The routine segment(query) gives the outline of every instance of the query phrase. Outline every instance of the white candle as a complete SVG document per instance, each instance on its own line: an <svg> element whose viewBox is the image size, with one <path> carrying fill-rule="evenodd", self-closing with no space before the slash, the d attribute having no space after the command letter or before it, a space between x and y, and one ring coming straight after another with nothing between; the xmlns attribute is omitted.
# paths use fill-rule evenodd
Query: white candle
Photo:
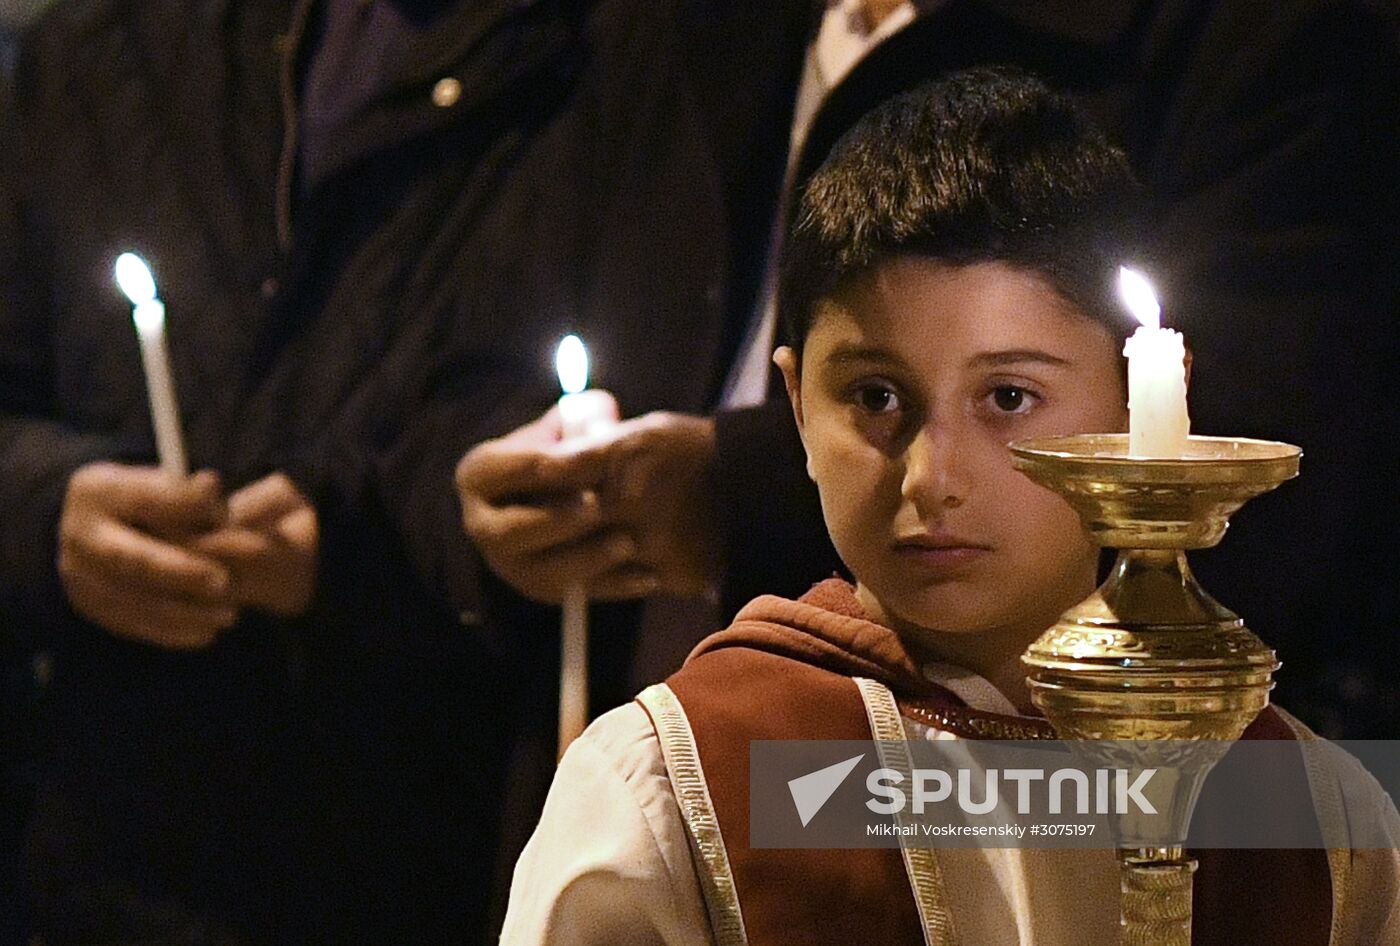
<svg viewBox="0 0 1400 946"><path fill-rule="evenodd" d="M585 586L578 584L567 587L562 601L558 752L560 757L568 746L586 727L588 719L588 596ZM589 363L586 347L577 335L569 335L561 341L556 353L555 363L561 387L565 392L558 405L565 439L599 436L614 424L610 398L604 392L587 390Z"/></svg>
<svg viewBox="0 0 1400 946"><path fill-rule="evenodd" d="M165 306L157 297L155 282L148 267L140 257L130 253L124 253L116 260L115 273L119 285L133 305L133 320L138 336L156 444L162 470L173 477L186 477L188 470L178 407L169 360L165 328Z"/></svg>
<svg viewBox="0 0 1400 946"><path fill-rule="evenodd" d="M1187 413L1184 340L1181 333L1160 326L1160 306L1150 284L1141 274L1125 267L1120 269L1119 289L1124 302L1142 325L1125 343L1124 353L1128 360L1129 454L1136 457L1171 458L1184 456L1189 432L1189 417Z"/></svg>

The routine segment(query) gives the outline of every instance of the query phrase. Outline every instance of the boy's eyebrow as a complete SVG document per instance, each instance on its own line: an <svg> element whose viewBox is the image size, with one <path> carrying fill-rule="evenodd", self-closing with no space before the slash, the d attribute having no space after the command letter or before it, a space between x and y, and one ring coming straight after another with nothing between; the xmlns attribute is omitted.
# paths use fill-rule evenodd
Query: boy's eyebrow
<svg viewBox="0 0 1400 946"><path fill-rule="evenodd" d="M886 363L899 363L900 359L888 350L873 346L862 346L847 344L839 344L826 357L826 362L841 365L857 363L879 362Z"/></svg>
<svg viewBox="0 0 1400 946"><path fill-rule="evenodd" d="M970 358L967 363L967 367L1002 366L1031 362L1057 366L1069 366L1073 362L1037 349L1015 349L981 353Z"/></svg>

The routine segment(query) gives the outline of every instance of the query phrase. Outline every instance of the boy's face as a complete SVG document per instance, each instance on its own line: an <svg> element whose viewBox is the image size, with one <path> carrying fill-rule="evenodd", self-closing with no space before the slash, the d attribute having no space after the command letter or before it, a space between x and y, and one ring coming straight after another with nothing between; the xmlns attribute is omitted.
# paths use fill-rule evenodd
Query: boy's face
<svg viewBox="0 0 1400 946"><path fill-rule="evenodd" d="M1013 469L1007 442L1035 436L1123 430L1127 421L1117 343L1106 328L1077 313L1038 277L997 262L954 267L919 258L896 258L818 306L798 371L790 349L778 354L834 545L860 583L862 603L889 626L956 633L999 632L1023 647L1026 633L1037 634L1093 589L1097 553L1068 504Z"/></svg>

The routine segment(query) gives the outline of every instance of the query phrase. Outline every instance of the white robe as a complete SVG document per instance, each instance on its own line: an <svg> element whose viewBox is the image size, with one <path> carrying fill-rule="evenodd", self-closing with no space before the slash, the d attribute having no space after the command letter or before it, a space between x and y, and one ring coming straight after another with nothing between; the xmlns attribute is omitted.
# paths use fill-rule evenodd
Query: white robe
<svg viewBox="0 0 1400 946"><path fill-rule="evenodd" d="M502 941L505 946L709 946L713 939L682 816L666 772L658 738L644 709L634 702L602 716L571 746L561 762L538 827L516 867ZM947 848L936 851L944 882L944 894L962 946L1118 946L1119 868L1114 852L1105 850L1018 848ZM1352 851L1349 889L1331 946L1400 946L1400 853L1395 850ZM947 665L929 665L926 674L980 710L1009 714L1011 706L988 682ZM911 738L956 738L908 719L904 722ZM1357 804L1390 804L1383 794Z"/></svg>

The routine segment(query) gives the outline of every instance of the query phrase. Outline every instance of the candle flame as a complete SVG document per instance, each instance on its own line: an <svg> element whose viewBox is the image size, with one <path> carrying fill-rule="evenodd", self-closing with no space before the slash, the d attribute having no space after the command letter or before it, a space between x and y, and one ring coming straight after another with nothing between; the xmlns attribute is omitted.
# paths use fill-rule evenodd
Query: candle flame
<svg viewBox="0 0 1400 946"><path fill-rule="evenodd" d="M133 253L125 252L117 258L114 269L118 285L135 307L156 300L157 293L154 279L149 267L141 257Z"/></svg>
<svg viewBox="0 0 1400 946"><path fill-rule="evenodd" d="M588 385L589 369L589 357L583 341L576 335L567 335L560 343L556 353L555 363L560 385L566 394L576 394L586 389Z"/></svg>
<svg viewBox="0 0 1400 946"><path fill-rule="evenodd" d="M1151 328L1161 328L1161 307L1153 287L1143 274L1127 267L1119 267L1119 288L1120 296L1131 313L1142 325Z"/></svg>

